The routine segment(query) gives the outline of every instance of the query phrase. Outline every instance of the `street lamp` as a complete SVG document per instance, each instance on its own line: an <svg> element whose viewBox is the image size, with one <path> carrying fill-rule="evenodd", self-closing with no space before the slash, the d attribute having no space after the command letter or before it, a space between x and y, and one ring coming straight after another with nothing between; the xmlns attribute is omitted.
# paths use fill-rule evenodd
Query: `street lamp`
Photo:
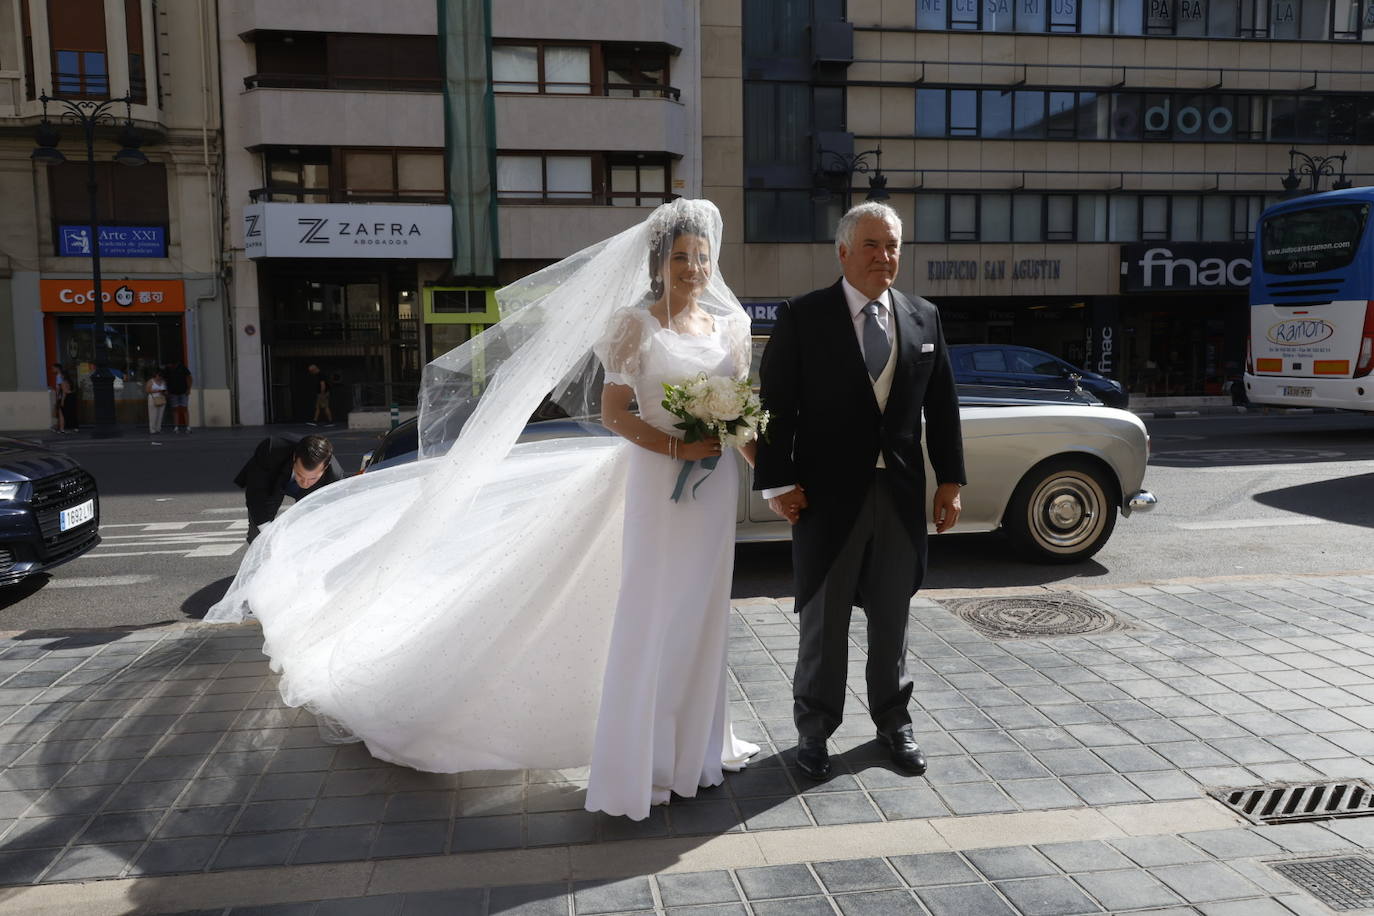
<svg viewBox="0 0 1374 916"><path fill-rule="evenodd" d="M880 165L881 149L866 150L855 154L846 154L821 148L817 150L819 163L819 175L824 176L839 174L845 175L845 209L849 209L852 191L853 178L855 174L868 174L869 189L865 197L867 201L884 201L889 199L890 195L886 188L887 178L882 174ZM827 198L830 191L823 189ZM870 163L869 156L873 157Z"/></svg>
<svg viewBox="0 0 1374 916"><path fill-rule="evenodd" d="M138 149L142 139L131 118L132 93L117 99L102 101L54 97L44 94L39 98L43 105L43 119L35 133L36 146L31 155L32 161L45 166L62 164L66 157L58 148L60 133L47 114L49 102L60 106L59 121L80 127L84 134L87 158L87 181L92 272L92 289L93 321L92 338L95 369L91 376L95 423L93 435L99 439L120 435L116 419L113 390L113 374L109 366L109 353L104 331L104 310L102 302L98 198L94 145L96 127L113 126L119 123L112 111L120 103L126 107L126 116L117 136L122 148L114 155L114 161L127 166L138 166L147 163L147 157Z"/></svg>
<svg viewBox="0 0 1374 916"><path fill-rule="evenodd" d="M1286 192L1296 192L1302 181L1300 175L1310 176L1311 185L1309 193L1317 193L1321 176L1335 176L1331 183L1331 189L1338 190L1350 188L1353 184L1345 175L1346 154L1315 157L1294 148L1289 150L1290 166L1287 176L1280 180ZM1336 175L1336 162L1340 163L1340 173ZM1300 158L1301 164L1296 163Z"/></svg>

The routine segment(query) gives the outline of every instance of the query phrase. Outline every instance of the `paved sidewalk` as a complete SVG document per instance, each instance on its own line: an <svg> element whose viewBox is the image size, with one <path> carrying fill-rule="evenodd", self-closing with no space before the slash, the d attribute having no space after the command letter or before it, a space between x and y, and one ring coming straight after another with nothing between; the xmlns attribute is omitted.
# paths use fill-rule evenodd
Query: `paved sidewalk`
<svg viewBox="0 0 1374 916"><path fill-rule="evenodd" d="M638 824L583 811L584 770L426 774L378 763L361 747L324 744L309 714L281 706L256 627L177 626L144 630L7 635L0 652L0 913L650 913L699 916L742 914L1058 914L1146 912L1249 916L1332 912L1275 865L1341 855L1373 873L1374 817L1272 826L1254 826L1207 795L1207 790L1281 781L1374 780L1374 576L1251 580L1080 591L1117 615L1124 628L1104 634L1046 639L991 639L969 626L934 592L912 602L911 646L916 731L931 760L929 779L911 779L890 769L863 715L863 617L852 627L850 716L831 744L837 771L826 783L811 783L793 767L789 675L796 653L795 619L783 603L740 602L732 620L730 690L737 731L764 747L749 769Z"/></svg>

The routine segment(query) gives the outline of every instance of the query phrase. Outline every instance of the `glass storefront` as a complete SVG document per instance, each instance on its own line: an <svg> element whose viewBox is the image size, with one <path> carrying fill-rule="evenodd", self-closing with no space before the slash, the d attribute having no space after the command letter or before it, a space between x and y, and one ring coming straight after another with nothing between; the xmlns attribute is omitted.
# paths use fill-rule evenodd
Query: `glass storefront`
<svg viewBox="0 0 1374 916"><path fill-rule="evenodd" d="M1228 383L1242 374L1248 309L1245 294L1229 292L1222 294L1167 294L1151 296L1098 297L1094 300L1028 299L1009 304L1006 298L971 298L937 297L948 344L1013 344L1042 350L1080 367L1089 361L1088 338L1092 330L1095 304L1106 304L1113 319L1111 371L1105 373L1123 382L1132 395L1143 397L1221 396L1229 393Z"/></svg>
<svg viewBox="0 0 1374 916"><path fill-rule="evenodd" d="M1242 375L1247 326L1248 306L1245 295L1193 296L1122 297L1121 303L1121 378L1134 395L1168 397L1229 394L1228 383Z"/></svg>
<svg viewBox="0 0 1374 916"><path fill-rule="evenodd" d="M114 390L117 422L123 423L147 422L144 384L155 368L164 367L184 358L183 316L179 315L121 315L104 323L103 337L108 353L108 363L115 377ZM90 377L95 368L95 321L89 316L58 316L54 319L57 360L73 372L80 401L79 416L83 424L93 421L93 395Z"/></svg>
<svg viewBox="0 0 1374 916"><path fill-rule="evenodd" d="M947 344L1013 344L1035 348L1062 358L1075 365L1081 365L1084 359L1085 303L1081 300L1066 301L1058 299L1009 303L1007 299L946 297L937 300Z"/></svg>
<svg viewBox="0 0 1374 916"><path fill-rule="evenodd" d="M406 409L415 405L422 366L419 344L418 285L414 262L373 263L360 268L327 262L278 261L261 270L265 373L269 422L304 422L313 419L320 377L328 382L332 420L343 425L350 410L386 410L394 403Z"/></svg>

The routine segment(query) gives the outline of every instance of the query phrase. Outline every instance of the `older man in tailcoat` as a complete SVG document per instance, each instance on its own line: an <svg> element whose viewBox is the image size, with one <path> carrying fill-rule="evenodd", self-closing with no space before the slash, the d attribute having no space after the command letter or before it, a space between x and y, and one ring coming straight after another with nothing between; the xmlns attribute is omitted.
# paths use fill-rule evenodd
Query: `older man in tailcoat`
<svg viewBox="0 0 1374 916"><path fill-rule="evenodd" d="M795 604L800 616L800 651L794 678L794 718L799 735L797 765L809 776L823 780L831 771L826 741L841 723L846 689L848 628L853 605L863 606L868 620L867 689L870 715L895 764L909 774L924 774L927 762L914 736L908 706L913 684L905 665L909 600L923 580L926 564L925 467L921 450L923 414L927 449L936 478L931 517L938 533L951 529L960 514L959 489L965 482L957 393L937 308L923 298L906 296L893 288L901 256L901 218L886 204L863 202L844 215L835 232L843 277L833 285L782 304L761 366L761 396L772 417L769 442L759 444L754 484L778 514L792 522Z"/></svg>

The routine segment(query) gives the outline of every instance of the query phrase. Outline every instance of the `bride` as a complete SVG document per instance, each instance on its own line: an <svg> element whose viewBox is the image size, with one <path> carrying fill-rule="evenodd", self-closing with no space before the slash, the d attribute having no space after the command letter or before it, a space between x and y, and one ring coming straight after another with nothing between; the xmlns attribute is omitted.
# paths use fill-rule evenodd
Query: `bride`
<svg viewBox="0 0 1374 916"><path fill-rule="evenodd" d="M338 740L362 740L375 757L426 771L591 766L586 808L643 820L652 806L715 784L759 749L733 736L726 706L726 650L738 477L735 454L720 455L719 441L685 443L662 402L663 386L704 373L744 378L749 372L749 319L718 273L721 217L708 201L677 200L657 208L646 221L497 292L503 321L427 366L420 400L420 461L344 480L291 507L251 545L236 579L206 620L229 621L257 616L284 701L311 709ZM574 418L599 415L616 436L516 443L528 417L548 397ZM683 463L720 456L713 473L696 466L680 500L670 498Z"/></svg>

